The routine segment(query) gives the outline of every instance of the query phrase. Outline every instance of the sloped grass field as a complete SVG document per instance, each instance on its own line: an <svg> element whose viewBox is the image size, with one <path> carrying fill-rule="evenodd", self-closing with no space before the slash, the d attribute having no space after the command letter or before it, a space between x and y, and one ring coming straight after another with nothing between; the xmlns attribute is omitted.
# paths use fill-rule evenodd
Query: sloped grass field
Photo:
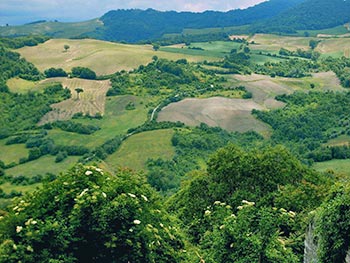
<svg viewBox="0 0 350 263"><path fill-rule="evenodd" d="M69 145L84 146L91 149L102 144L106 141L115 137L115 136L127 133L128 129L136 127L144 123L147 119L147 114L149 110L147 104L148 100L140 97L125 95L127 96L107 97L105 113L103 119L83 119L73 120L88 125L88 124L95 125L101 128L101 129L90 135L85 135L54 129L49 131L49 138L52 138L56 144ZM131 101L135 106L135 110L127 110L126 107Z"/></svg>
<svg viewBox="0 0 350 263"><path fill-rule="evenodd" d="M145 170L146 168L145 164L150 157L155 159L159 158L166 159L170 160L175 153L174 148L171 144L171 139L174 133L174 131L170 129L164 130L159 130L143 132L132 136L125 140L117 152L109 156L105 161L114 171L121 167L127 167L136 170Z"/></svg>
<svg viewBox="0 0 350 263"><path fill-rule="evenodd" d="M350 174L350 160L346 159L348 160L334 160L323 162L315 163L313 166L313 168L317 170L322 172L333 171L337 174L342 177L349 178Z"/></svg>
<svg viewBox="0 0 350 263"><path fill-rule="evenodd" d="M18 93L26 93L30 91L39 91L43 88L42 87L39 83L39 81L33 82L35 81L30 81L19 78L12 78L7 81L7 85L9 88L11 92Z"/></svg>
<svg viewBox="0 0 350 263"><path fill-rule="evenodd" d="M27 24L20 26L16 26L0 27L0 36L29 35L31 34L36 35L49 35L53 37L60 38L68 38L75 37L82 34L94 31L97 28L102 26L104 24L100 20L96 19L92 20L72 23L52 22L48 22Z"/></svg>
<svg viewBox="0 0 350 263"><path fill-rule="evenodd" d="M29 177L32 177L36 175L44 175L48 173L56 174L57 175L64 171L68 170L71 167L78 162L79 157L69 157L59 163L55 163L55 156L46 155L40 158L39 159L22 164L6 170L7 175L17 176L21 175Z"/></svg>
<svg viewBox="0 0 350 263"><path fill-rule="evenodd" d="M108 75L123 70L131 70L143 65L147 64L152 61L152 56L174 60L185 58L189 61L197 62L205 59L201 56L187 54L171 53L160 51L154 51L151 45L128 45L89 39L80 40L62 39L53 39L34 47L25 47L17 50L21 55L36 66L39 70L43 71L51 67L60 68L69 71L73 67L80 66L89 68L93 70L99 75ZM64 49L64 45L69 45L67 52Z"/></svg>
<svg viewBox="0 0 350 263"><path fill-rule="evenodd" d="M2 161L7 165L13 162L18 162L20 158L24 158L28 156L28 148L27 150L24 144L5 145L7 139L2 139L4 140L0 140L0 160Z"/></svg>

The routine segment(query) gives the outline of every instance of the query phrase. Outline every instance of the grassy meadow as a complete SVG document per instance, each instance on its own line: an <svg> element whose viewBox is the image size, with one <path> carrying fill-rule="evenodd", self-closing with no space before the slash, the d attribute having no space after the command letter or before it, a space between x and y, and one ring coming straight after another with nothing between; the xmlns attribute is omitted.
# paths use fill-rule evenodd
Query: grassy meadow
<svg viewBox="0 0 350 263"><path fill-rule="evenodd" d="M149 109L147 105L148 100L139 97L126 95L128 96L108 97L106 101L106 105L104 117L101 119L81 119L76 121L86 124L96 125L100 127L101 129L94 133L89 135L85 135L54 129L49 131L49 138L53 139L56 144L85 146L91 149L101 145L106 141L113 138L118 135L126 134L128 129L139 126L147 120L147 116ZM131 101L135 106L135 110L127 110L126 107Z"/></svg>
<svg viewBox="0 0 350 263"><path fill-rule="evenodd" d="M77 163L80 157L69 157L59 163L55 163L55 156L46 155L40 158L14 167L6 170L6 174L14 176L24 175L25 176L31 177L39 174L44 175L48 173L56 174L57 175L62 172L67 170Z"/></svg>
<svg viewBox="0 0 350 263"><path fill-rule="evenodd" d="M173 135L174 131L170 129L171 130L158 130L139 133L132 136L125 140L122 145L117 152L109 156L105 161L113 170L117 170L120 167L127 167L136 170L145 170L146 168L145 164L149 158L154 158L171 159L175 153L174 148L171 144L171 139Z"/></svg>
<svg viewBox="0 0 350 263"><path fill-rule="evenodd" d="M335 172L338 176L349 178L350 174L350 160L332 160L330 161L329 161L317 163L314 164L313 167L315 169L322 172L331 171Z"/></svg>
<svg viewBox="0 0 350 263"><path fill-rule="evenodd" d="M37 35L48 35L57 38L68 38L75 37L82 34L94 31L98 27L102 26L102 22L96 18L92 20L72 23L52 22L48 22L31 24L27 24L20 26L14 26L0 27L0 36L26 35L30 34Z"/></svg>
<svg viewBox="0 0 350 263"><path fill-rule="evenodd" d="M1 160L7 165L13 162L19 163L18 162L20 158L24 158L28 156L28 152L30 152L26 148L24 144L20 144L6 145L5 144L7 140L5 139L1 140L0 141L0 160Z"/></svg>

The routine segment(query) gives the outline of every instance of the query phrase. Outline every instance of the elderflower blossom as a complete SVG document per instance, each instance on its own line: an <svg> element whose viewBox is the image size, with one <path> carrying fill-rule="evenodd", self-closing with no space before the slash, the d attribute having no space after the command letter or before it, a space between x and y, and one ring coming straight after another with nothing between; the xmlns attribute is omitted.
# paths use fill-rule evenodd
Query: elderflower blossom
<svg viewBox="0 0 350 263"><path fill-rule="evenodd" d="M88 191L90 190L87 188L83 190L78 196L79 197L81 197Z"/></svg>
<svg viewBox="0 0 350 263"><path fill-rule="evenodd" d="M28 252L34 252L33 248L31 246L27 246L27 248L26 248Z"/></svg>
<svg viewBox="0 0 350 263"><path fill-rule="evenodd" d="M22 231L23 227L21 226L17 226L16 229L16 233L20 233Z"/></svg>
<svg viewBox="0 0 350 263"><path fill-rule="evenodd" d="M93 172L88 170L85 172L85 175L89 175L93 174Z"/></svg>
<svg viewBox="0 0 350 263"><path fill-rule="evenodd" d="M136 219L132 222L136 225L138 225L142 222L141 221Z"/></svg>
<svg viewBox="0 0 350 263"><path fill-rule="evenodd" d="M107 197L106 193L102 192L103 197L106 198L107 198Z"/></svg>
<svg viewBox="0 0 350 263"><path fill-rule="evenodd" d="M209 216L211 213L211 211L210 210L206 210L205 212L205 216Z"/></svg>
<svg viewBox="0 0 350 263"><path fill-rule="evenodd" d="M141 196L147 203L148 199L146 196L142 195Z"/></svg>
<svg viewBox="0 0 350 263"><path fill-rule="evenodd" d="M136 195L131 193L128 193L129 196L133 198L136 198Z"/></svg>
<svg viewBox="0 0 350 263"><path fill-rule="evenodd" d="M293 218L296 216L296 213L292 211L290 211L289 210L288 215Z"/></svg>
<svg viewBox="0 0 350 263"><path fill-rule="evenodd" d="M242 200L242 203L248 206L254 206L255 204L255 202L250 202L246 200Z"/></svg>

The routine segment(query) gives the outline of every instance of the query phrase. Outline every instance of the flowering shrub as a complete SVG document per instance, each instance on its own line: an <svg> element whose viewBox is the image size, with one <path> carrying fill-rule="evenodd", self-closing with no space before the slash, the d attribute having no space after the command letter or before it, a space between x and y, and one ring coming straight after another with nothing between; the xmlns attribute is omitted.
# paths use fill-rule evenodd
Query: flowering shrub
<svg viewBox="0 0 350 263"><path fill-rule="evenodd" d="M40 190L19 200L7 215L0 220L0 262L125 262L180 262L184 255L182 239L176 226L161 206L159 198L140 175L125 171L121 171L114 177L104 173L101 169L94 167L86 167L78 165L55 181L46 185Z"/></svg>

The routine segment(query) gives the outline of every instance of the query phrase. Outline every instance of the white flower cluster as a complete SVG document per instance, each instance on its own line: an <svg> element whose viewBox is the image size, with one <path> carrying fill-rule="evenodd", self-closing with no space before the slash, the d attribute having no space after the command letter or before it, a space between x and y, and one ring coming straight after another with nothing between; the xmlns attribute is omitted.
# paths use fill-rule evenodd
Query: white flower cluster
<svg viewBox="0 0 350 263"><path fill-rule="evenodd" d="M240 210L241 210L247 207L251 207L255 205L255 202L251 202L246 200L242 200L243 205L242 206L238 206L237 209Z"/></svg>

